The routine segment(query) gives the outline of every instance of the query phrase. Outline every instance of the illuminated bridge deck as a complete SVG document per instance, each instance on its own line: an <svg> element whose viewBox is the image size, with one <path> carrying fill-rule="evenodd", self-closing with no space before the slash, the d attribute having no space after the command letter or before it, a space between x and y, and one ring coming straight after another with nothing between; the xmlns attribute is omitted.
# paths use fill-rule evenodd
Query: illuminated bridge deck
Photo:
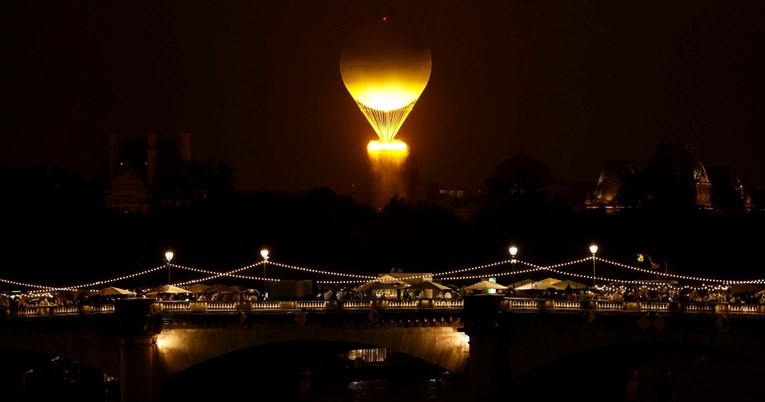
<svg viewBox="0 0 765 402"><path fill-rule="evenodd" d="M165 314L178 313L231 312L254 312L328 311L391 310L463 310L463 299L423 299L421 300L354 300L334 301L310 300L231 302L199 301L155 301L152 307L152 312ZM636 302L600 300L576 301L566 300L520 298L504 298L498 306L499 311L574 311L627 312L631 313L640 312L704 314L765 315L765 304L722 303L642 301ZM115 310L113 303L95 306L33 306L4 311L6 317L37 317L90 314L112 314Z"/></svg>

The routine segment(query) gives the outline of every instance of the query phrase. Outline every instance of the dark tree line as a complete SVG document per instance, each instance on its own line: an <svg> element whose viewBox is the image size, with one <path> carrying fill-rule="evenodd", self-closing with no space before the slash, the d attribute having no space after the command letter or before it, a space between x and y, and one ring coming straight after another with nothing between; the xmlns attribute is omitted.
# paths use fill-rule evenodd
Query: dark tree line
<svg viewBox="0 0 765 402"><path fill-rule="evenodd" d="M714 214L689 208L670 207L632 208L610 216L601 210L575 210L570 206L542 201L511 200L501 203L487 203L465 220L438 204L395 197L380 211L333 192L330 188L316 188L304 193L283 194L264 191L242 193L223 183L215 184L201 175L177 182L175 196L206 194L188 203L159 203L143 214L124 214L103 206L104 188L59 168L0 168L0 207L4 236L0 250L3 260L0 277L25 282L75 284L127 274L162 265L164 249L174 248L178 264L218 271L229 270L260 261L259 249L269 247L273 260L291 265L374 275L397 267L407 272L439 272L508 259L507 248L511 242L519 246L521 259L539 264L551 264L588 256L587 245L597 241L603 258L638 265L634 258L637 252L649 254L675 272L719 277L760 278L758 248L763 242L763 213ZM303 272L288 273L282 269L280 275L306 276ZM178 279L189 273L174 272ZM164 273L153 278L161 282Z"/></svg>

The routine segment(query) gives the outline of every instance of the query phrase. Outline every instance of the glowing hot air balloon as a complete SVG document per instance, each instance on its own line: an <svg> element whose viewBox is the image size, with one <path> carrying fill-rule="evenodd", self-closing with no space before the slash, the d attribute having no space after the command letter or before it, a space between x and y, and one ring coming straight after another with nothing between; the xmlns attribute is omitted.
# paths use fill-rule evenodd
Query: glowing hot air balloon
<svg viewBox="0 0 765 402"><path fill-rule="evenodd" d="M379 137L379 144L370 146L386 148L390 146L401 147L401 145L392 145L394 138L428 83L431 72L431 55L429 49L415 44L386 19L384 21L360 29L349 41L340 56L340 70L344 84Z"/></svg>
<svg viewBox="0 0 765 402"><path fill-rule="evenodd" d="M409 154L408 146L395 137L428 83L431 72L431 56L428 48L414 44L413 37L400 28L383 19L383 21L359 29L350 39L341 53L340 68L342 79L347 89L379 137L379 141L370 141L367 148L375 180L374 203L378 206L384 205L389 196L396 194L405 196L408 190L402 167Z"/></svg>

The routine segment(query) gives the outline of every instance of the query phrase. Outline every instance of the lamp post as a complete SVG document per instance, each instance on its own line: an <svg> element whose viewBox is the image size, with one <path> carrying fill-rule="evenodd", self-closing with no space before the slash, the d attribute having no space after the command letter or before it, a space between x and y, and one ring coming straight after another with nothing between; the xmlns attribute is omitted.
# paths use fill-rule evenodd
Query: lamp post
<svg viewBox="0 0 765 402"><path fill-rule="evenodd" d="M174 256L174 252L172 250L168 249L164 254L165 258L165 263L167 267L168 271L168 284L171 284L171 262Z"/></svg>
<svg viewBox="0 0 765 402"><path fill-rule="evenodd" d="M512 269L511 273L512 281L511 287L514 291L515 281L515 267L516 261L515 257L519 249L515 246L510 246L509 251L511 258Z"/></svg>
<svg viewBox="0 0 765 402"><path fill-rule="evenodd" d="M592 255L593 275L592 281L593 285L593 289L596 285L596 260L595 256L598 250L598 246L595 244L591 244L589 247L589 251L590 251Z"/></svg>
<svg viewBox="0 0 765 402"><path fill-rule="evenodd" d="M268 249L263 248L260 252L260 254L263 259L263 299L267 299L268 294L267 287L267 283L266 268L267 262L269 258L269 253Z"/></svg>

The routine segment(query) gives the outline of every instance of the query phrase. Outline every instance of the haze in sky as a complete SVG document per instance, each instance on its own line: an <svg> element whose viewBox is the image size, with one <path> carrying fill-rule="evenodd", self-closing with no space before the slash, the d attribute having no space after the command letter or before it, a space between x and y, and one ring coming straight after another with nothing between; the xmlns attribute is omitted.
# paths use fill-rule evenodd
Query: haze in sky
<svg viewBox="0 0 765 402"><path fill-rule="evenodd" d="M765 2L689 0L671 1L519 1L485 0L374 1L370 0L136 1L91 1L4 2L5 69L6 125L0 138L0 165L63 165L89 176L107 162L107 132L136 137L148 130L192 132L192 158L231 163L237 184L253 187L303 189L326 185L340 192L367 186L370 171L365 145L376 136L342 83L338 58L347 38L361 24L386 16L393 22L406 24L431 48L432 60L431 80L397 137L406 142L417 162L421 180L438 183L438 187L480 191L498 163L522 151L549 164L556 181L595 183L606 160L648 161L658 142L690 142L706 167L727 166L759 189L765 188L762 147L765 25L761 23Z"/></svg>

